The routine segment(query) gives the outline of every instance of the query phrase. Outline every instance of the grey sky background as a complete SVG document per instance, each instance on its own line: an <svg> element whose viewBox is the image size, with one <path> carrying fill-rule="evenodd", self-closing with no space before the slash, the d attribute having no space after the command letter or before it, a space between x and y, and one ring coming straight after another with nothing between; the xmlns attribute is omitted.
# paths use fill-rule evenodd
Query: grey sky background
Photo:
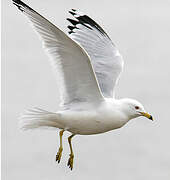
<svg viewBox="0 0 170 180"><path fill-rule="evenodd" d="M134 0L110 0L101 1L95 0L91 1L73 0L68 1L50 0L47 1L37 0L24 1L37 11L66 32L68 23L65 19L70 15L66 12L71 8L75 8L88 14L103 27L117 46L124 58L125 63L125 67L118 85L116 94L117 98L128 97L138 99L153 116L156 121L152 122L144 118L139 118L131 121L123 128L100 135L86 136L78 136L73 139L73 145L75 156L75 161L74 168L72 172L66 166L69 155L69 148L67 142L67 137L70 133L65 133L64 138L64 148L62 160L58 166L55 161L55 156L59 143L58 131L40 130L25 132L18 131L18 117L25 109L37 106L52 111L56 111L58 104L58 88L55 82L55 78L48 62L48 59L41 47L41 44L35 33L29 25L27 19L12 5L11 1L2 1L2 117L2 179L9 180L28 180L32 179L41 180L54 180L58 179L63 180L83 180L87 179L100 180L104 179L129 180L169 180L170 176L170 120L169 116L170 100L170 22L169 0L144 0L140 1Z"/></svg>

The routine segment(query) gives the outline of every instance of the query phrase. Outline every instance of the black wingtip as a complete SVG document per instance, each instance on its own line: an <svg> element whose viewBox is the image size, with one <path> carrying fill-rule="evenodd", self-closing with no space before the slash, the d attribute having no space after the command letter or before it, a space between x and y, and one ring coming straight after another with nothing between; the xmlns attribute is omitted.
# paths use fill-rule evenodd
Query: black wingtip
<svg viewBox="0 0 170 180"><path fill-rule="evenodd" d="M72 31L72 30L76 28L73 26L69 26L71 25L68 26L66 27Z"/></svg>
<svg viewBox="0 0 170 180"><path fill-rule="evenodd" d="M76 25L80 22L77 21L69 18L67 18L68 21L75 26Z"/></svg>
<svg viewBox="0 0 170 180"><path fill-rule="evenodd" d="M20 2L21 4L20 0L12 0L13 3L16 7L17 5L17 8L23 12L23 10L21 8Z"/></svg>
<svg viewBox="0 0 170 180"><path fill-rule="evenodd" d="M11 0L14 2L18 4L22 1L19 0Z"/></svg>
<svg viewBox="0 0 170 180"><path fill-rule="evenodd" d="M76 33L72 30L76 29L80 29L75 26L69 26L71 25L67 26L67 28L71 31L68 32L69 34Z"/></svg>
<svg viewBox="0 0 170 180"><path fill-rule="evenodd" d="M12 0L13 4L17 6L19 10L21 10L23 13L24 9L25 8L26 8L30 10L35 11L33 9L26 4L20 0Z"/></svg>
<svg viewBox="0 0 170 180"><path fill-rule="evenodd" d="M74 16L75 15L77 14L71 11L68 12Z"/></svg>

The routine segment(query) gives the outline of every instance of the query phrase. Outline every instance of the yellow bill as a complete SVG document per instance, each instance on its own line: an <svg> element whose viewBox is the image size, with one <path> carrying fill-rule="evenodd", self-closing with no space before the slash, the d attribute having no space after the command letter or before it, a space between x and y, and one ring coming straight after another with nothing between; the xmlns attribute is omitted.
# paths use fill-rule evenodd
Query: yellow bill
<svg viewBox="0 0 170 180"><path fill-rule="evenodd" d="M149 114L145 112L140 112L142 115L151 120L153 120L153 117Z"/></svg>

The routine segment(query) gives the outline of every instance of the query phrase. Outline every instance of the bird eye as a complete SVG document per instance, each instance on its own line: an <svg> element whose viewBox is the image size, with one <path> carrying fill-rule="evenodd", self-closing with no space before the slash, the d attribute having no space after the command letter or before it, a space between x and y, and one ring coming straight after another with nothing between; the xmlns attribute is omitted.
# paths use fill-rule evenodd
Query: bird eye
<svg viewBox="0 0 170 180"><path fill-rule="evenodd" d="M139 106L135 106L135 109L139 109Z"/></svg>

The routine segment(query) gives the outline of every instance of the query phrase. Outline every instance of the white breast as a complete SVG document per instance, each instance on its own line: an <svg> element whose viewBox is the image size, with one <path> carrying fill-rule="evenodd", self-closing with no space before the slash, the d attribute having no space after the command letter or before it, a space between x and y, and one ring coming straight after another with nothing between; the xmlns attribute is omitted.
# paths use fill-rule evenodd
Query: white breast
<svg viewBox="0 0 170 180"><path fill-rule="evenodd" d="M98 107L93 109L88 110L76 111L70 111L70 110L62 112L61 115L62 122L64 126L64 128L71 132L75 134L79 134L86 135L102 133L115 129L122 127L127 121L125 117L119 110L119 108L113 105L112 106L106 101Z"/></svg>

